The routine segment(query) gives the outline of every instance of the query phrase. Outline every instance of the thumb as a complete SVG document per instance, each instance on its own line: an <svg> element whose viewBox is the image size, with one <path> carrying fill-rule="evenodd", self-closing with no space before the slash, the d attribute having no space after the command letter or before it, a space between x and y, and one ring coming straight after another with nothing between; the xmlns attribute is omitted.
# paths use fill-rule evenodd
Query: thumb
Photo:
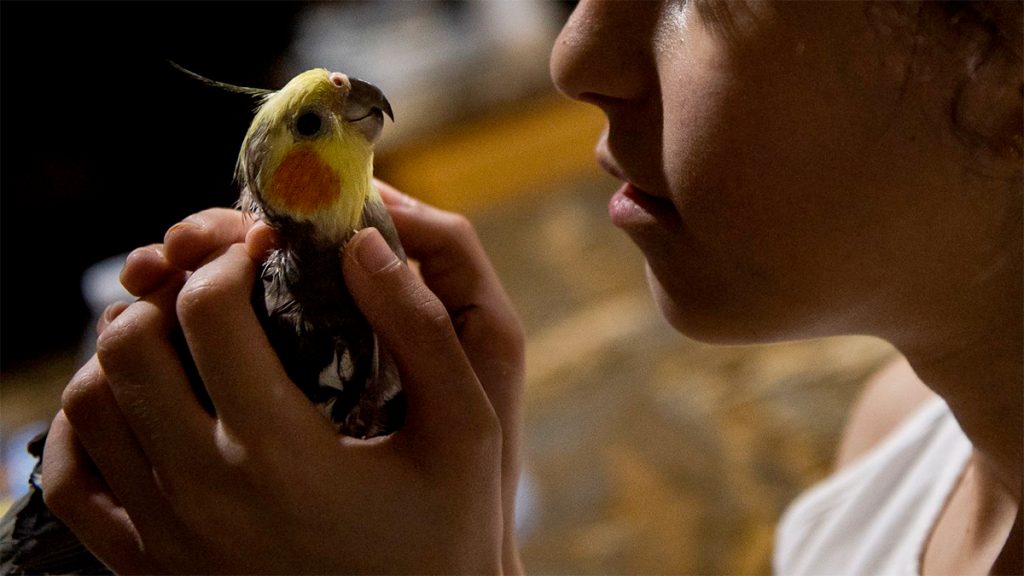
<svg viewBox="0 0 1024 576"><path fill-rule="evenodd" d="M398 258L376 228L367 228L358 232L347 244L343 260L343 269L350 292L382 342L394 358L400 373L408 404L407 425L423 432L440 432L450 435L452 429L474 430L490 421L497 422L496 417L460 343L444 305L414 273Z"/></svg>

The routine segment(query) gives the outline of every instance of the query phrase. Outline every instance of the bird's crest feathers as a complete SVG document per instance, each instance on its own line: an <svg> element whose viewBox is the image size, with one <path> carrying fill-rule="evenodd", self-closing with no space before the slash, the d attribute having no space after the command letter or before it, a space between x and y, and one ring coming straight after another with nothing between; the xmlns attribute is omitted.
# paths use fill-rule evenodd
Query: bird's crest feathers
<svg viewBox="0 0 1024 576"><path fill-rule="evenodd" d="M266 89L239 86L232 84L218 81L205 77L182 66L171 60L167 60L169 65L193 79L209 86L230 92L242 94L260 98L264 98L270 95L274 91Z"/></svg>

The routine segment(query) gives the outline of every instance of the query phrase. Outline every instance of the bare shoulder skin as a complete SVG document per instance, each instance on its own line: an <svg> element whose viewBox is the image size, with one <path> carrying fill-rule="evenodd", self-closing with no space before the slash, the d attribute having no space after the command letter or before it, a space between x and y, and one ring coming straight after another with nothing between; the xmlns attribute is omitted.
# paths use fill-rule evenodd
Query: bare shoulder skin
<svg viewBox="0 0 1024 576"><path fill-rule="evenodd" d="M984 464L984 456L976 452L968 463L931 534L922 559L923 574L948 572L951 567L959 574L1011 574L1020 563L1021 531L1017 505L1011 493L983 489L996 484ZM918 377L909 363L900 357L881 368L865 385L849 416L836 457L836 468L841 469L851 465L880 444L922 406L937 396Z"/></svg>
<svg viewBox="0 0 1024 576"><path fill-rule="evenodd" d="M946 573L946 567L955 567L956 574L1013 574L1014 566L1020 566L1020 522L1015 525L1016 505L1010 493L993 496L978 488L985 483L985 468L978 465L980 456L975 454L964 470L964 474L951 495L930 538L922 563L925 573ZM937 395L916 375L906 360L899 358L886 365L866 382L859 398L851 411L836 458L836 468L843 468L853 463L892 434L905 420ZM981 551L970 552L972 546Z"/></svg>
<svg viewBox="0 0 1024 576"><path fill-rule="evenodd" d="M885 365L867 382L849 416L836 457L836 469L843 468L868 452L889 435L908 417L935 395L917 376L906 359L899 358Z"/></svg>

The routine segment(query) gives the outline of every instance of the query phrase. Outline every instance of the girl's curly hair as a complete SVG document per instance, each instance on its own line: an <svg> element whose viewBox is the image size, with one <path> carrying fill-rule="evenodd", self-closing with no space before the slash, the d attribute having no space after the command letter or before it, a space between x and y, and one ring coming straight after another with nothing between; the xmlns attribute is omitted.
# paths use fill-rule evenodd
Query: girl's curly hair
<svg viewBox="0 0 1024 576"><path fill-rule="evenodd" d="M1022 50L1024 46L1024 2L1012 1L958 1L926 2L921 6L929 12L934 24L943 27L964 43L965 63L964 74L950 107L950 114L954 128L959 137L976 147L998 155L1011 151L1017 160L1024 158L1024 114L1022 110L1024 99L1024 79L1022 75ZM1014 102L1016 111L1013 130L995 130L990 126L983 126L968 117L965 94L988 67L1002 65L1016 71L1015 81L1001 88L1007 91L1003 98Z"/></svg>

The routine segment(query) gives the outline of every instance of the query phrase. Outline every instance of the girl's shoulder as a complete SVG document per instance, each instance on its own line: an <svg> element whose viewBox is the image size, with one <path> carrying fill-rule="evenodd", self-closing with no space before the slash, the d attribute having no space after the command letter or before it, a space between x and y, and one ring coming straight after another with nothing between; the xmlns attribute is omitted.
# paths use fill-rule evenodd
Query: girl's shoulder
<svg viewBox="0 0 1024 576"><path fill-rule="evenodd" d="M892 432L909 416L926 402L936 396L917 376L907 361L900 357L886 364L867 381L858 399L854 404L848 417L836 458L836 468L840 469L869 451Z"/></svg>

